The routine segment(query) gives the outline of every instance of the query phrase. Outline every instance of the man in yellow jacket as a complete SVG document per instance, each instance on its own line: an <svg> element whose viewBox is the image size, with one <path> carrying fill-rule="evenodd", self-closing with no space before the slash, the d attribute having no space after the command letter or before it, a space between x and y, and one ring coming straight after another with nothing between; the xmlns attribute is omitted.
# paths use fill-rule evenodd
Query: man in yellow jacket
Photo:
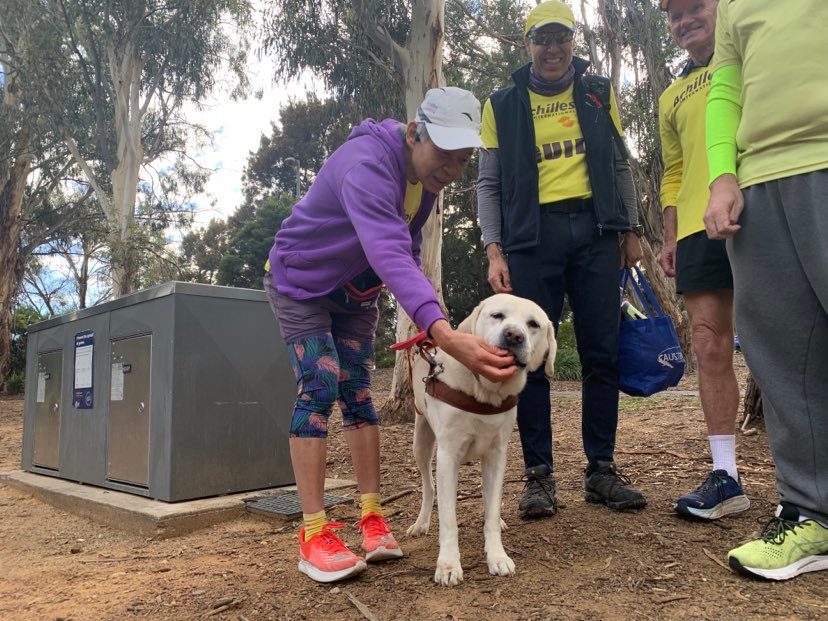
<svg viewBox="0 0 828 621"><path fill-rule="evenodd" d="M691 518L711 520L748 509L750 503L743 490L736 463L735 428L739 398L738 384L733 367L733 281L724 241L708 239L703 219L709 196L705 142L705 110L710 78L709 64L714 52L717 0L661 0L660 7L667 13L668 29L676 44L690 55L677 78L659 98L659 122L665 171L661 188L665 241L660 260L665 275L676 278L676 291L683 296L691 322L693 349L697 360L701 404L707 426L713 468L697 489L680 497L675 504L676 511Z"/></svg>

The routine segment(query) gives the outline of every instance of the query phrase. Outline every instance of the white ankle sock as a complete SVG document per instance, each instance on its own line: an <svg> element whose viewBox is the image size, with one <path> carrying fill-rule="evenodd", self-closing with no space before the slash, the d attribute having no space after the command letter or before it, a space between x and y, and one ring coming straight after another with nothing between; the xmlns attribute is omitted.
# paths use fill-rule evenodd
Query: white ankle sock
<svg viewBox="0 0 828 621"><path fill-rule="evenodd" d="M735 440L735 435L710 435L708 438L713 461L713 470L726 470L731 477L738 481L738 471L736 465Z"/></svg>

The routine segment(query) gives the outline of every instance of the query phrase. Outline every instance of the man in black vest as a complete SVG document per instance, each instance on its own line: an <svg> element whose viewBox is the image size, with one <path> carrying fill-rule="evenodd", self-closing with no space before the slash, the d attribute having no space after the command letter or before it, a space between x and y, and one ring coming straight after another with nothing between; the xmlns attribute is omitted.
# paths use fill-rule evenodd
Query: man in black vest
<svg viewBox="0 0 828 621"><path fill-rule="evenodd" d="M586 499L618 510L642 508L647 502L615 465L614 452L618 413L619 266L632 266L641 259L635 192L614 96L607 78L583 75L590 63L573 55L574 16L568 4L554 0L537 5L529 14L525 29L527 49L533 61L511 75L515 85L495 92L484 106L480 171L477 188L479 219L489 263L489 281L495 292L510 292L534 301L543 307L558 328L566 293L572 307L583 380L582 421L583 444L588 461L585 473ZM550 385L542 370L531 375L518 403L518 420L527 478L519 508L520 517L533 519L557 513L553 472Z"/></svg>

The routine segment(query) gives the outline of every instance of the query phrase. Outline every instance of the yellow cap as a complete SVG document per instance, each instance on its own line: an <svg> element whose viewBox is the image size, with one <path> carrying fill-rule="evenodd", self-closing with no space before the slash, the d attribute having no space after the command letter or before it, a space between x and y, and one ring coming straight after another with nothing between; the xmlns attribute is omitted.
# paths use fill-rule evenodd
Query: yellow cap
<svg viewBox="0 0 828 621"><path fill-rule="evenodd" d="M563 2L556 0L550 0L537 5L529 14L526 22L525 31L525 36L531 29L541 27L550 24L560 24L569 29L574 31L575 20L571 7Z"/></svg>

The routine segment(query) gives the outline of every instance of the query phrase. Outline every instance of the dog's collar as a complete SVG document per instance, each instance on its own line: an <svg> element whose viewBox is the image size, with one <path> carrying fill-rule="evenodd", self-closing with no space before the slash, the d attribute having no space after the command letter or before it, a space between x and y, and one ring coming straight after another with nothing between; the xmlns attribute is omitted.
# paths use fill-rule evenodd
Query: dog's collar
<svg viewBox="0 0 828 621"><path fill-rule="evenodd" d="M470 395L450 387L435 377L429 377L425 383L426 393L431 396L447 404L471 413L485 415L500 414L512 409L517 403L517 396L513 395L506 398L500 405L496 406L486 403L479 402Z"/></svg>

